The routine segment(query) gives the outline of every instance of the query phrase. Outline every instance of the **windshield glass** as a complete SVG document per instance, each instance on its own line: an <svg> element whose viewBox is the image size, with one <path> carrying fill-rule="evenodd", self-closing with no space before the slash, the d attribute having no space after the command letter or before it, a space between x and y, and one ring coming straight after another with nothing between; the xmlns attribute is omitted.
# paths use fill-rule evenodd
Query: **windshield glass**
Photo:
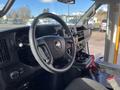
<svg viewBox="0 0 120 90"><path fill-rule="evenodd" d="M4 17L0 18L0 26L3 27L4 27L4 25L10 28L11 27L16 27L26 25L31 25L31 24L35 17L39 15L40 14L47 12L49 12L57 15L63 19L68 25L73 25L78 22L80 18L85 12L86 11L87 11L94 2L90 0L76 0L75 3L76 4L66 4L59 2L55 0L16 0L16 1L11 9ZM41 24L51 24L55 22L53 21L45 20L41 20L40 23Z"/></svg>

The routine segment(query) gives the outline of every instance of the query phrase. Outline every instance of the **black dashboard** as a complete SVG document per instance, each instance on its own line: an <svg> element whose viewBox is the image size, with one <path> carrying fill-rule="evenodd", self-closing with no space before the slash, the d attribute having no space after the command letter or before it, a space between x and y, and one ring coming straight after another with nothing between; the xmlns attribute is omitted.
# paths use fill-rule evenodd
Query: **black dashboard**
<svg viewBox="0 0 120 90"><path fill-rule="evenodd" d="M0 80L0 90L4 90L5 87L6 89L6 85L9 89L11 87L10 83L14 84L18 84L15 82L18 82L22 80L24 80L24 78L29 78L27 77L31 75L35 72L39 70L42 72L42 70L41 68L36 61L31 52L29 45L29 37L28 39L29 29L31 27L27 26L24 26L26 27L14 28L16 29L7 30L0 32ZM90 36L90 30L87 29L82 26L83 27L77 27L69 26L70 29L76 41L77 51L79 51L85 49L85 44L88 40ZM56 33L62 34L58 25L42 25L37 27L36 37L43 36L48 34L49 35L58 34Z"/></svg>

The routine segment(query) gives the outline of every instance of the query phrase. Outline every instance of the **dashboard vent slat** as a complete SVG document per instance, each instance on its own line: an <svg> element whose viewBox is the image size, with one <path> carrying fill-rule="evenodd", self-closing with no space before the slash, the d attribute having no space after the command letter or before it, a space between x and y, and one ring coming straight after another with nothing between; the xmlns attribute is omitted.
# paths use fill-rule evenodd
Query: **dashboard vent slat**
<svg viewBox="0 0 120 90"><path fill-rule="evenodd" d="M6 39L0 39L0 64L1 64L10 60L10 56L8 50Z"/></svg>

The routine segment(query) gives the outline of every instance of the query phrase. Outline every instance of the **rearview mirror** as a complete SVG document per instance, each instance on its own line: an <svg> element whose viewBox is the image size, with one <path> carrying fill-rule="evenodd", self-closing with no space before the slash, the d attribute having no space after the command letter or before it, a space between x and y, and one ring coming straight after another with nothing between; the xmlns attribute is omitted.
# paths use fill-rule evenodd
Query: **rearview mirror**
<svg viewBox="0 0 120 90"><path fill-rule="evenodd" d="M57 0L60 2L68 4L75 4L75 0Z"/></svg>
<svg viewBox="0 0 120 90"><path fill-rule="evenodd" d="M9 10L15 1L16 0L0 0L0 17L4 16Z"/></svg>

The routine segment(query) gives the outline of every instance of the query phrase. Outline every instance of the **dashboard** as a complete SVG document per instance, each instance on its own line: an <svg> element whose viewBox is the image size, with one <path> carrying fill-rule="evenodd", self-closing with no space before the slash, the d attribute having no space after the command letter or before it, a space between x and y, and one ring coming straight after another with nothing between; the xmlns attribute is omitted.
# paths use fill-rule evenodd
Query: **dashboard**
<svg viewBox="0 0 120 90"><path fill-rule="evenodd" d="M11 84L9 87L10 82L11 83L16 84L16 82L18 82L31 75L35 72L39 70L42 72L42 68L39 66L31 52L29 44L29 37L28 39L29 33L29 26L24 26L26 27L14 28L16 29L7 30L0 32L0 79L1 77L0 84L0 90L4 90L4 87L5 89L7 85L10 89ZM90 37L91 33L89 29L87 29L83 26L78 27L70 26L69 27L75 39L77 48L77 52L81 50L85 49L85 43L87 43ZM60 26L56 25L42 25L37 27L36 37L38 37L46 35L51 35L58 34L58 33L62 35L61 28Z"/></svg>

